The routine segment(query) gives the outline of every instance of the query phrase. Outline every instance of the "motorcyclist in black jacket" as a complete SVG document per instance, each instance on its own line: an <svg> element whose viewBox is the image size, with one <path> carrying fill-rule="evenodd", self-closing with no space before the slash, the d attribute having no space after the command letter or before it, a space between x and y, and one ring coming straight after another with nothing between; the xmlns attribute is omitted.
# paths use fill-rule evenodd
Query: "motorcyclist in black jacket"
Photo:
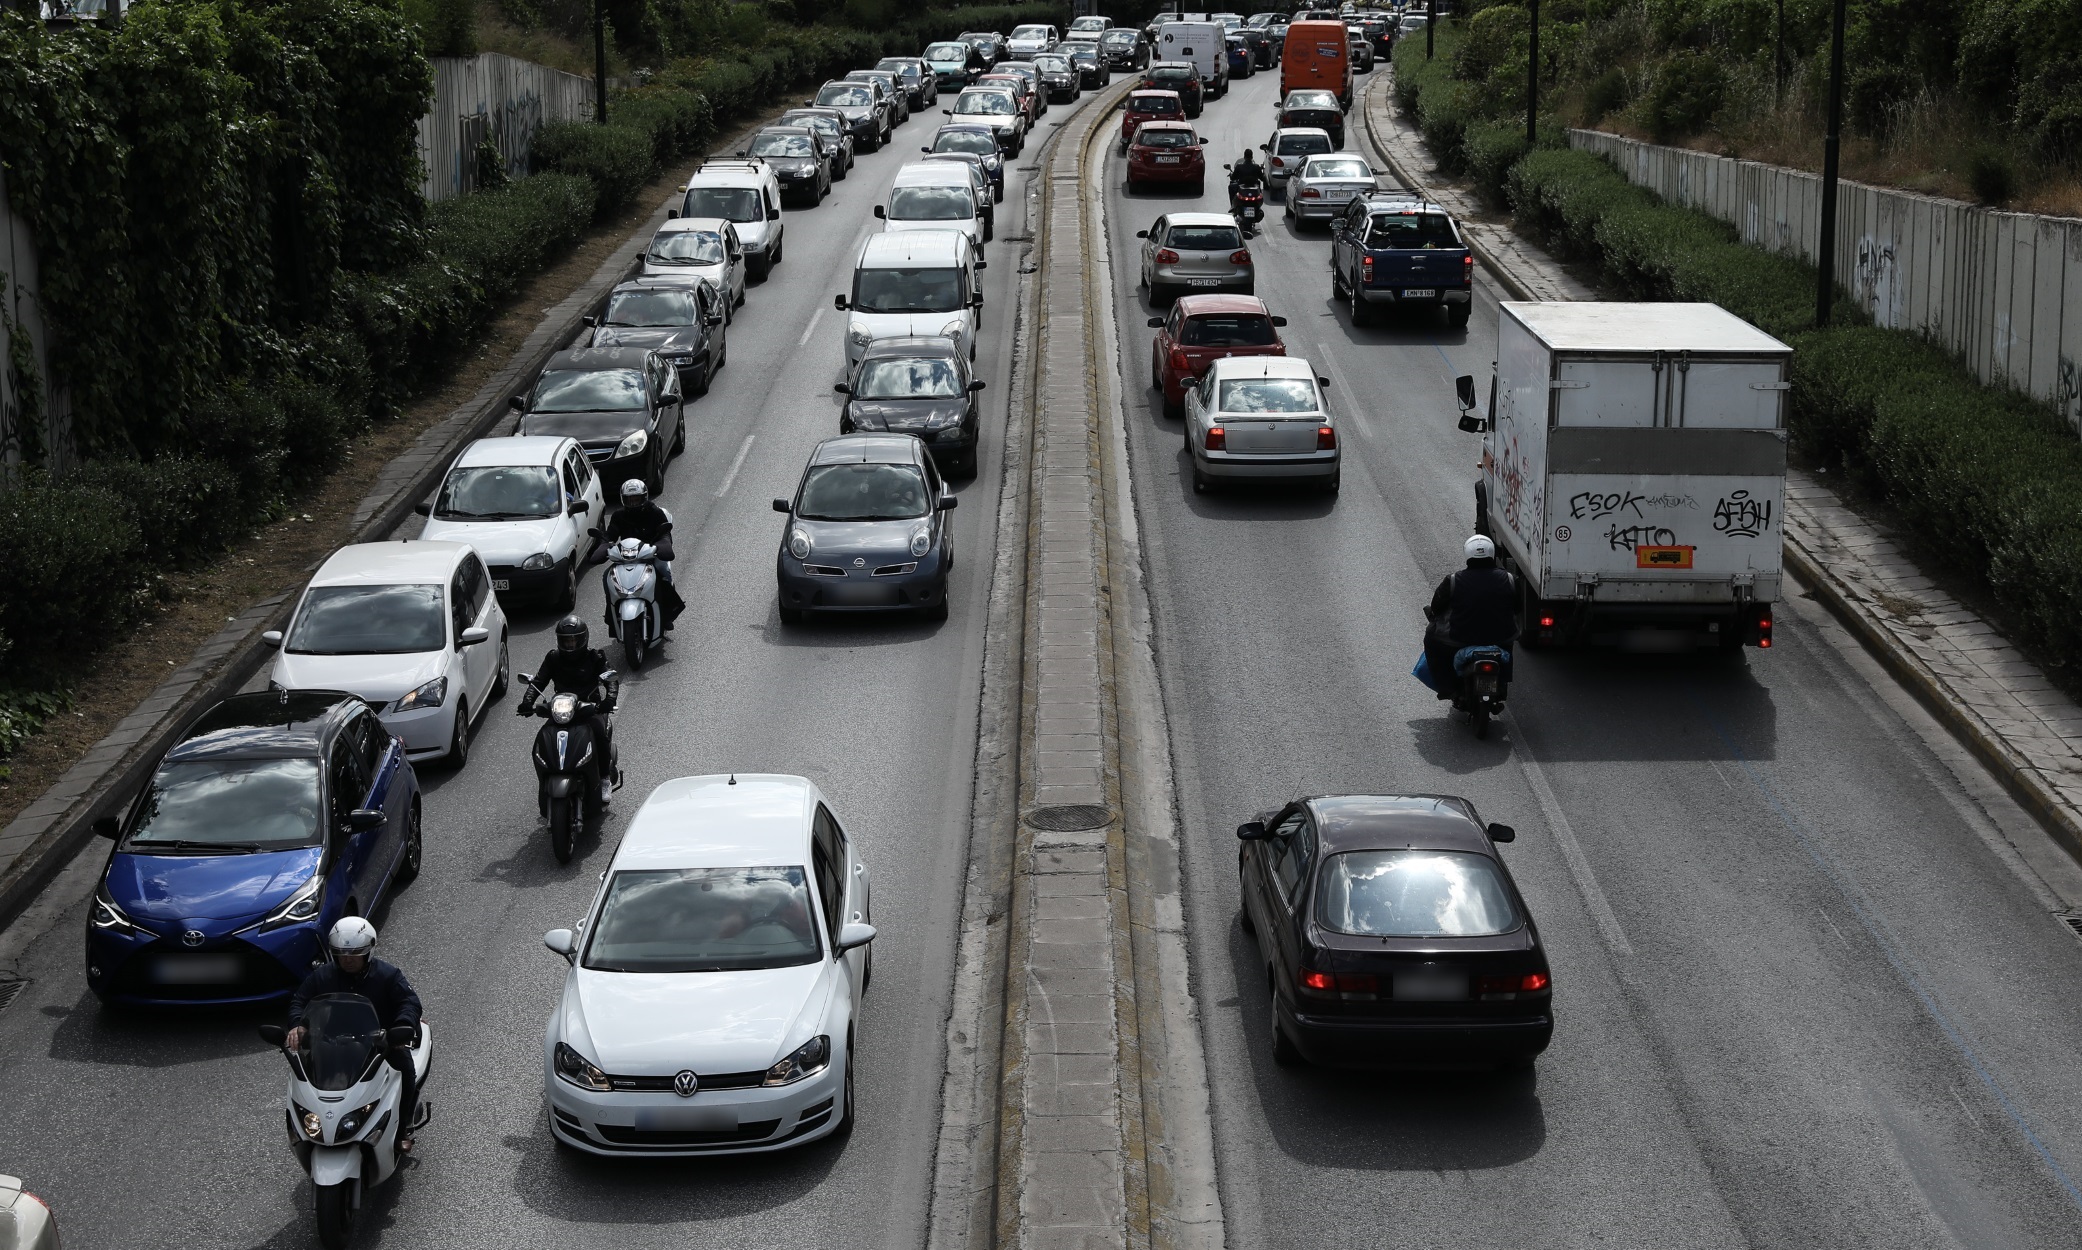
<svg viewBox="0 0 2082 1250"><path fill-rule="evenodd" d="M288 1010L289 1028L284 1044L291 1050L300 1049L306 1037L303 1020L311 1000L325 994L353 994L368 999L386 1028L408 1026L416 1031L423 1015L421 1001L400 968L372 955L377 936L374 926L364 918L351 916L336 922L326 936L326 947L333 958L315 965L292 994ZM424 1124L430 1109L419 1104L413 1061L407 1048L394 1048L385 1058L402 1076L399 1106L406 1109L405 1130L399 1134L397 1148L400 1154L410 1154L413 1132Z"/></svg>
<svg viewBox="0 0 2082 1250"><path fill-rule="evenodd" d="M1519 588L1515 577L1496 563L1494 541L1478 533L1464 543L1465 568L1448 575L1436 589L1426 616L1431 619L1423 641L1429 668L1439 699L1450 699L1458 688L1453 656L1463 647L1486 645L1509 646L1521 635Z"/></svg>
<svg viewBox="0 0 2082 1250"><path fill-rule="evenodd" d="M613 747L611 714L618 700L619 682L605 680L610 667L604 650L588 647L589 629L577 615L567 615L555 625L556 648L547 654L521 694L516 711L521 716L533 716L538 698L547 690L576 695L581 701L596 703L600 710L591 719L591 726L603 756L610 761L617 760ZM602 802L608 802L620 772L618 766L602 770Z"/></svg>
<svg viewBox="0 0 2082 1250"><path fill-rule="evenodd" d="M1252 150L1246 148L1240 158L1230 168L1230 189L1232 194L1240 188L1262 187L1265 180L1264 167L1256 162Z"/></svg>
<svg viewBox="0 0 2082 1250"><path fill-rule="evenodd" d="M620 491L621 505L608 520L606 539L610 545L630 536L657 549L653 565L658 575L658 597L664 612L664 629L669 632L686 605L673 584L671 565L673 554L671 538L672 520L668 512L651 500L647 485L640 477L624 481Z"/></svg>

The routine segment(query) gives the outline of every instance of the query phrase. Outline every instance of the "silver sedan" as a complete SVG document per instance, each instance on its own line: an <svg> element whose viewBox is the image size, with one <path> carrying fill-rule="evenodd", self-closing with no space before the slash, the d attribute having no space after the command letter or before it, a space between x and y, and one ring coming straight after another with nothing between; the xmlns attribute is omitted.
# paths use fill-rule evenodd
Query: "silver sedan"
<svg viewBox="0 0 2082 1250"><path fill-rule="evenodd" d="M1255 266L1234 217L1222 213L1190 212L1161 216L1148 230L1136 232L1142 241L1141 278L1152 304L1163 304L1180 293L1225 291L1252 295L1255 287Z"/></svg>
<svg viewBox="0 0 2082 1250"><path fill-rule="evenodd" d="M1286 215L1290 228L1307 221L1328 221L1340 215L1351 198L1377 189L1376 174L1364 158L1350 151L1310 156L1290 181L1285 201Z"/></svg>
<svg viewBox="0 0 2082 1250"><path fill-rule="evenodd" d="M1220 482L1249 480L1317 486L1334 494L1341 485L1341 456L1336 426L1322 393L1329 379L1317 377L1309 362L1296 357L1227 357L1214 362L1196 386L1186 392L1184 440L1196 493Z"/></svg>

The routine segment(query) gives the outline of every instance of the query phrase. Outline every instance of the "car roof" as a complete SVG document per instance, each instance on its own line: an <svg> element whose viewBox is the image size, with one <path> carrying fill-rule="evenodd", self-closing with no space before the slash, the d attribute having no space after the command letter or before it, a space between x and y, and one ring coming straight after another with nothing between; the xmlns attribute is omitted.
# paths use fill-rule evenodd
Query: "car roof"
<svg viewBox="0 0 2082 1250"><path fill-rule="evenodd" d="M914 464L918 462L922 445L916 436L908 434L856 433L824 440L813 450L809 463L815 465L872 463L877 464Z"/></svg>
<svg viewBox="0 0 2082 1250"><path fill-rule="evenodd" d="M478 439L466 446L454 463L454 467L513 466L551 466L560 448L573 441L567 437L544 436L509 436Z"/></svg>
<svg viewBox="0 0 2082 1250"><path fill-rule="evenodd" d="M1269 314L1262 300L1255 296L1229 293L1192 295L1180 297L1174 303L1181 313L1187 317L1211 314Z"/></svg>
<svg viewBox="0 0 2082 1250"><path fill-rule="evenodd" d="M1212 363L1212 371L1224 377L1245 378L1273 378L1296 377L1314 380L1315 369L1306 359L1290 356L1238 356L1221 358Z"/></svg>
<svg viewBox="0 0 2082 1250"><path fill-rule="evenodd" d="M1321 137L1327 142L1330 138L1329 132L1325 128L1315 127L1277 127L1274 132L1274 138L1280 138L1297 135L1308 135Z"/></svg>
<svg viewBox="0 0 2082 1250"><path fill-rule="evenodd" d="M813 133L806 127L793 125L785 123L774 123L761 128L756 134L766 134L773 133L787 135L809 135Z"/></svg>
<svg viewBox="0 0 2082 1250"><path fill-rule="evenodd" d="M467 544L434 540L411 540L352 544L337 549L322 564L310 581L310 586L383 585L446 583L456 563L470 550Z"/></svg>
<svg viewBox="0 0 2082 1250"><path fill-rule="evenodd" d="M603 371L613 369L643 369L648 357L652 355L652 349L645 347L607 346L567 349L554 353L544 365L544 372L553 369L579 371Z"/></svg>
<svg viewBox="0 0 2082 1250"><path fill-rule="evenodd" d="M667 220L659 225L655 234L663 234L701 231L720 234L729 223L724 218L706 217L702 218L682 217Z"/></svg>
<svg viewBox="0 0 2082 1250"><path fill-rule="evenodd" d="M353 711L366 706L358 696L340 691L306 689L261 691L231 696L206 710L184 729L180 739L163 757L169 761L215 758L284 758L321 756L338 728Z"/></svg>
<svg viewBox="0 0 2082 1250"><path fill-rule="evenodd" d="M907 164L898 169L892 183L892 187L917 186L972 185L972 177L965 172L957 171L946 161L920 161Z"/></svg>
<svg viewBox="0 0 2082 1250"><path fill-rule="evenodd" d="M1129 93L1127 98L1129 107L1138 99L1166 98L1176 102L1180 101L1181 97L1177 90L1139 89Z"/></svg>
<svg viewBox="0 0 2082 1250"><path fill-rule="evenodd" d="M808 865L810 819L818 794L813 784L800 776L748 773L675 778L656 787L634 815L613 856L614 869L677 868Z"/></svg>
<svg viewBox="0 0 2082 1250"><path fill-rule="evenodd" d="M1177 226L1181 225L1197 227L1224 226L1235 228L1237 224L1233 216L1226 213L1204 212L1180 212L1167 215L1167 220L1170 225Z"/></svg>
<svg viewBox="0 0 2082 1250"><path fill-rule="evenodd" d="M956 359L963 355L959 346L950 338L943 336L925 336L921 335L877 339L862 351L861 359L937 357Z"/></svg>
<svg viewBox="0 0 2082 1250"><path fill-rule="evenodd" d="M1159 119L1145 123L1137 129L1137 135L1150 132L1173 131L1185 131L1190 133L1193 129L1193 123L1182 119Z"/></svg>
<svg viewBox="0 0 2082 1250"><path fill-rule="evenodd" d="M891 267L916 263L954 265L966 259L970 245L968 236L960 231L940 229L906 230L870 235L863 247L857 266L862 268Z"/></svg>
<svg viewBox="0 0 2082 1250"><path fill-rule="evenodd" d="M1304 800L1316 816L1318 834L1324 854L1342 851L1402 847L1473 852L1494 858L1493 846L1467 800L1453 796L1420 794L1412 795L1354 795L1320 796Z"/></svg>

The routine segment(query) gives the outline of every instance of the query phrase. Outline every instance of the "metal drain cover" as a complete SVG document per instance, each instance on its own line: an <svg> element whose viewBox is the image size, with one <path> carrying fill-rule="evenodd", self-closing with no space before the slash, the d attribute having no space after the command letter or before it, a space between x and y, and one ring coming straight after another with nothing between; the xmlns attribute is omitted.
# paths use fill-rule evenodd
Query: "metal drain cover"
<svg viewBox="0 0 2082 1250"><path fill-rule="evenodd" d="M1044 806L1030 810L1024 817L1025 823L1033 829L1051 832L1073 832L1102 828L1113 820L1113 812L1107 806L1086 804Z"/></svg>

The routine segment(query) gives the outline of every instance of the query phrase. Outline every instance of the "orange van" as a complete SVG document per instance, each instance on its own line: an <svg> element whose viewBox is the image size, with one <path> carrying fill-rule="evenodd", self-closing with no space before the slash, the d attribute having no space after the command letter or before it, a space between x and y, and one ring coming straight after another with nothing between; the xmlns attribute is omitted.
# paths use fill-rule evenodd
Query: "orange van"
<svg viewBox="0 0 2082 1250"><path fill-rule="evenodd" d="M1336 94L1341 105L1349 107L1352 100L1352 90L1347 27L1341 21L1305 20L1290 23L1282 55L1280 91L1282 98L1297 89L1331 90Z"/></svg>

